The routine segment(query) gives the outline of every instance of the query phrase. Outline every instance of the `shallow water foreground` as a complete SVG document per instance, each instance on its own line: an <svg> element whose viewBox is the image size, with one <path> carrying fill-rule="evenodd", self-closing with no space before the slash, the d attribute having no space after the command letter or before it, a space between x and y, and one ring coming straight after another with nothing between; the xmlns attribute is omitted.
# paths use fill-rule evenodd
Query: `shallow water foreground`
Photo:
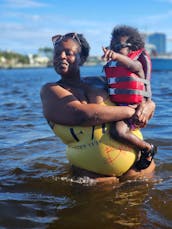
<svg viewBox="0 0 172 229"><path fill-rule="evenodd" d="M142 131L145 139L158 145L159 149L155 159L157 167L153 178L136 180L129 180L113 186L92 186L87 178L82 178L74 179L71 175L70 167L66 158L65 151L65 147L59 139L54 136L42 115L42 110L39 95L40 88L45 82L57 80L55 73L51 67L46 69L30 69L8 70L0 70L0 75L1 81L0 88L1 104L0 115L0 147L0 228L96 228L114 228L118 229L129 228L142 228L161 229L172 228L172 143L171 139L172 127L172 109L170 105L172 101L172 87L170 83L172 79L172 72L154 72L152 77L153 93L157 108L154 116L147 127ZM83 67L82 71L84 75L94 75L101 74L101 67Z"/></svg>

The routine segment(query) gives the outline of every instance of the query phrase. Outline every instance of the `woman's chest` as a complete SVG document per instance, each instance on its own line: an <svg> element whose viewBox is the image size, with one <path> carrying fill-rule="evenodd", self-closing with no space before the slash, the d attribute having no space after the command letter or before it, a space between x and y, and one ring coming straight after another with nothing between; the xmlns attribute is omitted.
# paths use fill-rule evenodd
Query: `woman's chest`
<svg viewBox="0 0 172 229"><path fill-rule="evenodd" d="M82 88L72 88L68 89L81 103L89 103L89 99L87 93L87 91Z"/></svg>

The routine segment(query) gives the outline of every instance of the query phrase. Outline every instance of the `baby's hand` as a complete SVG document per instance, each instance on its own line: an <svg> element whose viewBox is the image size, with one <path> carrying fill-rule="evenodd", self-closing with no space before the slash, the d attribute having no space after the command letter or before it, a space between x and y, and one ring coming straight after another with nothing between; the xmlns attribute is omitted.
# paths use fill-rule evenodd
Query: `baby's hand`
<svg viewBox="0 0 172 229"><path fill-rule="evenodd" d="M107 61L116 60L117 53L115 53L115 52L104 47L102 47L102 49L104 53L104 55L102 57L103 60Z"/></svg>

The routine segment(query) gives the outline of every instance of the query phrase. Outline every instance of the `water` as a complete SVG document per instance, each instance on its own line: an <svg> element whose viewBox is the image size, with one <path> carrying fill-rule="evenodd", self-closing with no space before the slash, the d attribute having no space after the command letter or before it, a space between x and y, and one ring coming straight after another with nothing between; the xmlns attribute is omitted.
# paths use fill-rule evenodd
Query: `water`
<svg viewBox="0 0 172 229"><path fill-rule="evenodd" d="M172 83L172 72L154 72L152 78L153 98L157 105L156 111L153 118L143 132L145 138L159 147L158 153L155 160L157 165L154 177L150 179L134 180L129 180L112 187L102 186L92 186L88 185L87 180L79 179L72 179L69 165L65 155L65 146L52 132L43 117L39 93L41 86L46 82L56 81L58 77L52 68L35 69L0 70L0 143L1 147L0 152L0 228L109 228L121 229L126 228L159 228L163 229L172 228L172 158L171 154L172 150ZM101 74L101 67L82 67L82 74L87 75L94 75Z"/></svg>

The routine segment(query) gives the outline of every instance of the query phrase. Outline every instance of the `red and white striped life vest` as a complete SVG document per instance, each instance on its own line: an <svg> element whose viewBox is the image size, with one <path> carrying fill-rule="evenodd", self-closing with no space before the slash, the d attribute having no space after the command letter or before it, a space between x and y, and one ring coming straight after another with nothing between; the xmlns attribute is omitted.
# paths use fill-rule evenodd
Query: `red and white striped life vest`
<svg viewBox="0 0 172 229"><path fill-rule="evenodd" d="M142 102L143 98L146 97L150 97L150 93L147 91L145 91L145 86L146 84L146 88L150 83L151 82L147 79L142 79L137 75L126 68L121 66L109 67L111 66L106 65L104 68L106 76L108 81L109 93L110 98L112 102L130 104L136 104ZM134 59L138 59L143 50L142 48L141 50L133 51L128 55L128 57L134 60Z"/></svg>

